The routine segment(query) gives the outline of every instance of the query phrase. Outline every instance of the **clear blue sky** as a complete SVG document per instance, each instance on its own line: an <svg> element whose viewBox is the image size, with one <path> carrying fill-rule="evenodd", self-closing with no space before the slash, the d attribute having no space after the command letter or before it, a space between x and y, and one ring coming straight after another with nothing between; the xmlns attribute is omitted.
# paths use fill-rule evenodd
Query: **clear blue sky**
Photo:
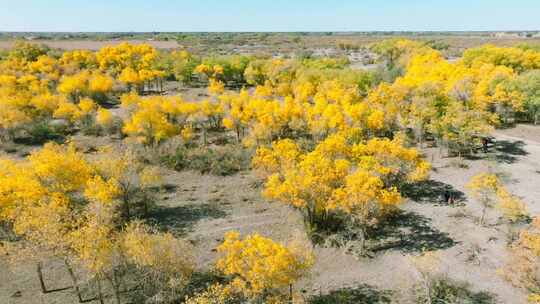
<svg viewBox="0 0 540 304"><path fill-rule="evenodd" d="M540 30L540 0L340 0L250 0L194 0L190 1L174 0L10 0L0 0L0 31L366 31L379 30L383 31L396 30Z"/></svg>

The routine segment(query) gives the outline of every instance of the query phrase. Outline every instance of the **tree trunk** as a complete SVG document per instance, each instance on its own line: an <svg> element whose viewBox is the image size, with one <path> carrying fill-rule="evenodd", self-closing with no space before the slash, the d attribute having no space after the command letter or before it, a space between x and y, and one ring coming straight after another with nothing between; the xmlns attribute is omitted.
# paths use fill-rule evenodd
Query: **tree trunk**
<svg viewBox="0 0 540 304"><path fill-rule="evenodd" d="M293 286L291 283L289 286L289 299L291 304L293 304Z"/></svg>
<svg viewBox="0 0 540 304"><path fill-rule="evenodd" d="M144 216L147 217L149 212L148 199L145 194L144 204L143 202L143 208Z"/></svg>
<svg viewBox="0 0 540 304"><path fill-rule="evenodd" d="M130 208L129 203L129 187L124 187L124 193L123 198L124 206L124 210L127 221L129 221L131 216Z"/></svg>
<svg viewBox="0 0 540 304"><path fill-rule="evenodd" d="M431 285L430 287L429 277L426 275L422 275L424 283L424 287L426 295L426 304L432 304Z"/></svg>
<svg viewBox="0 0 540 304"><path fill-rule="evenodd" d="M485 204L482 210L482 214L480 219L480 223L483 227L484 223L487 210L487 206Z"/></svg>
<svg viewBox="0 0 540 304"><path fill-rule="evenodd" d="M42 268L42 264L41 262L37 262L36 268L39 281L42 293L47 293L48 291L46 288L43 277Z"/></svg>
<svg viewBox="0 0 540 304"><path fill-rule="evenodd" d="M99 275L96 279L97 281L98 294L98 298L100 302L100 304L104 304L104 299L102 289L101 283L101 279Z"/></svg>
<svg viewBox="0 0 540 304"><path fill-rule="evenodd" d="M202 130L203 132L203 145L206 146L207 146L207 133L206 128L203 124Z"/></svg>
<svg viewBox="0 0 540 304"><path fill-rule="evenodd" d="M73 269L67 260L64 260L64 263L72 281L73 287L75 289L79 302L79 303L83 303L84 301L81 294L77 278L75 274L74 273Z"/></svg>
<svg viewBox="0 0 540 304"><path fill-rule="evenodd" d="M313 226L311 214L309 207L306 207L306 217L304 218L304 222L305 222L308 229L311 234Z"/></svg>
<svg viewBox="0 0 540 304"><path fill-rule="evenodd" d="M115 296L116 304L121 304L120 289L120 283L118 279L116 270L113 270L112 275L113 276L109 278L110 283L113 288L114 296Z"/></svg>
<svg viewBox="0 0 540 304"><path fill-rule="evenodd" d="M419 126L418 130L419 142L419 146L421 150L423 147L423 136L424 132L423 131L423 127L421 126Z"/></svg>
<svg viewBox="0 0 540 304"><path fill-rule="evenodd" d="M360 254L361 256L365 256L366 252L366 241L367 235L365 227L366 226L360 223Z"/></svg>

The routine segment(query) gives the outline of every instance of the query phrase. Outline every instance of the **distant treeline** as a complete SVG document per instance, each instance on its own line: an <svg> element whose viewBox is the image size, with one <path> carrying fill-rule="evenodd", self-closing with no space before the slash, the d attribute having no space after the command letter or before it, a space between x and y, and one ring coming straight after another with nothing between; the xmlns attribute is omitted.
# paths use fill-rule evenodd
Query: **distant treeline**
<svg viewBox="0 0 540 304"><path fill-rule="evenodd" d="M484 36L493 36L500 31L423 31L418 32L412 31L374 31L356 32L352 32L0 32L0 39L6 40L13 39L58 40L124 40L129 39L140 40L157 40L161 41L176 40L183 40L193 38L227 38L231 39L238 38L266 38L270 36L283 37L306 36L379 36ZM505 34L519 34L520 36L529 37L540 34L539 31L526 31L506 31Z"/></svg>

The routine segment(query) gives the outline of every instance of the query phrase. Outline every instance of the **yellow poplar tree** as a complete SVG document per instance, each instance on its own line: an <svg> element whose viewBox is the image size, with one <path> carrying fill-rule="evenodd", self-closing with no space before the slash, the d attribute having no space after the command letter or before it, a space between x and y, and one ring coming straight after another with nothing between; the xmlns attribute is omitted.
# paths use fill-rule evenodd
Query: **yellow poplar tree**
<svg viewBox="0 0 540 304"><path fill-rule="evenodd" d="M284 294L286 289L291 286L298 280L304 276L313 264L313 255L309 249L283 245L257 234L250 235L241 240L239 232L230 232L225 235L224 241L218 248L218 252L222 255L216 264L217 269L232 278L231 286L238 292L243 294L248 298L258 298L268 295L277 295Z"/></svg>

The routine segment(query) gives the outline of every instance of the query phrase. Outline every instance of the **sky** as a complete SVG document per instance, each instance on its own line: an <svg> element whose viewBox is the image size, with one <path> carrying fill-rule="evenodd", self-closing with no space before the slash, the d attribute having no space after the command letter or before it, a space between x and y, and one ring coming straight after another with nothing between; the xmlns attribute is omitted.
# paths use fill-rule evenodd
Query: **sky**
<svg viewBox="0 0 540 304"><path fill-rule="evenodd" d="M540 0L355 0L250 0L195 0L189 1L175 0L0 0L0 31L115 32L143 32L158 31L162 32L233 31L483 31L540 30Z"/></svg>

